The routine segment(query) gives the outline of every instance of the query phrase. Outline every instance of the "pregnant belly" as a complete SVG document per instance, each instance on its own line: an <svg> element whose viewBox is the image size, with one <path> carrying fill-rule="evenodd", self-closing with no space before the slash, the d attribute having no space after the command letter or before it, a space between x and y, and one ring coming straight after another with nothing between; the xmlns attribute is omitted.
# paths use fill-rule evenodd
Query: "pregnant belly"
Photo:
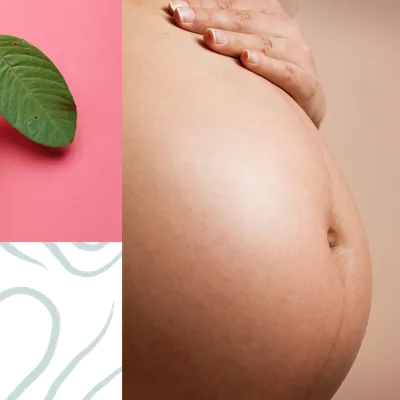
<svg viewBox="0 0 400 400"><path fill-rule="evenodd" d="M162 14L125 7L124 33L124 394L145 399L246 399L319 399L329 399L345 377L355 357L363 337L370 307L370 278L368 249L361 224L347 188L321 138L309 120L291 99L277 88L236 65L234 61L208 52L197 43L196 36L180 31L163 20Z"/></svg>

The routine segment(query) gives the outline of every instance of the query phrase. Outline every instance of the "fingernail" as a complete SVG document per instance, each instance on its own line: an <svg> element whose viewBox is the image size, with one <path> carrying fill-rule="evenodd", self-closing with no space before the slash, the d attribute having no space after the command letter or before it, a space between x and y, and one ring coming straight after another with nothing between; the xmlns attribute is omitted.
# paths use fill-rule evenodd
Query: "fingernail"
<svg viewBox="0 0 400 400"><path fill-rule="evenodd" d="M211 34L212 42L216 44L226 44L228 40L227 37L226 33L222 30L210 29L209 30Z"/></svg>
<svg viewBox="0 0 400 400"><path fill-rule="evenodd" d="M178 0L174 0L169 3L169 7L172 12L174 12L176 8L181 7L189 7L189 5L186 1Z"/></svg>
<svg viewBox="0 0 400 400"><path fill-rule="evenodd" d="M179 18L180 22L184 22L188 23L189 22L193 22L196 16L195 12L192 8L188 7L178 7L176 10L179 16Z"/></svg>
<svg viewBox="0 0 400 400"><path fill-rule="evenodd" d="M258 52L254 51L246 50L245 60L251 63L255 64L259 62L260 57Z"/></svg>

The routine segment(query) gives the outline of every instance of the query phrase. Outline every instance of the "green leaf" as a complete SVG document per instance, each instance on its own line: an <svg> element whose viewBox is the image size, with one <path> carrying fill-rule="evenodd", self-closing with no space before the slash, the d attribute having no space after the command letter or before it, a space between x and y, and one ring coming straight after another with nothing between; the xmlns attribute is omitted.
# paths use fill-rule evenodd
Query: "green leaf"
<svg viewBox="0 0 400 400"><path fill-rule="evenodd" d="M66 82L53 62L38 49L24 40L16 37L0 35L0 113L8 122L29 139L42 145L53 147L60 147L69 145L74 139L76 128L77 113L75 102Z"/></svg>

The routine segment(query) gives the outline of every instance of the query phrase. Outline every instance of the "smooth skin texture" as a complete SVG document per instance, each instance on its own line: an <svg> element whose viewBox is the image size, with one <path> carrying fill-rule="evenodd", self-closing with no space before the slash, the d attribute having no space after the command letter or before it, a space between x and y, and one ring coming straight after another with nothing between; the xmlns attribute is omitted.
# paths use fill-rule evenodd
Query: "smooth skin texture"
<svg viewBox="0 0 400 400"><path fill-rule="evenodd" d="M231 1L209 0L177 0L169 3L168 8L178 26L186 30L202 34L204 42L209 48L221 54L238 58L246 68L275 84L287 92L303 108L315 125L319 127L326 113L326 103L324 93L318 78L316 67L311 50L307 45L296 22L282 7L278 1L272 0L251 0Z"/></svg>
<svg viewBox="0 0 400 400"><path fill-rule="evenodd" d="M124 261L124 327L124 397L151 400L209 399L258 400L323 400L331 398L348 372L356 356L367 325L371 295L370 257L362 225L346 184L315 125L291 96L267 80L241 67L231 58L222 56L203 47L201 36L178 28L166 16L163 2L157 0L142 2L125 0L123 14L123 85Z"/></svg>

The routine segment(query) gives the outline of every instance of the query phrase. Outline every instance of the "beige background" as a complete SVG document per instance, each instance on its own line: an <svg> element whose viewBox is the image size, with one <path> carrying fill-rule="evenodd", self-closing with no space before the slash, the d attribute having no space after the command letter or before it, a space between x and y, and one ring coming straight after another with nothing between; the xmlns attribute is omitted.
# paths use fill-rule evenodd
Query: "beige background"
<svg viewBox="0 0 400 400"><path fill-rule="evenodd" d="M328 102L328 114L321 130L337 160L351 188L364 222L369 239L374 273L374 289L372 310L368 330L358 357L349 375L333 400L400 400L400 394L400 99L400 0L301 0L297 18L310 45L314 52L320 77L325 88Z"/></svg>

